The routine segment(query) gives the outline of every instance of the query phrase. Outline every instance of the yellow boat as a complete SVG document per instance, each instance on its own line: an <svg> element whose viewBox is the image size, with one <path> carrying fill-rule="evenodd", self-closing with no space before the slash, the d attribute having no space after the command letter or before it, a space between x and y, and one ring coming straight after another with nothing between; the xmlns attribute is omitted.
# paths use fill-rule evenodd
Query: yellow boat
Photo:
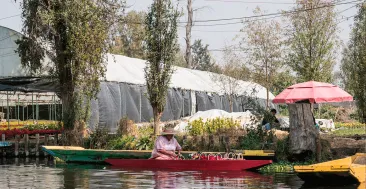
<svg viewBox="0 0 366 189"><path fill-rule="evenodd" d="M356 153L355 155L345 158L311 165L305 166L294 166L295 171L301 179L305 181L313 184L318 183L340 184L338 183L347 184L359 183L364 186L366 178L366 153Z"/></svg>

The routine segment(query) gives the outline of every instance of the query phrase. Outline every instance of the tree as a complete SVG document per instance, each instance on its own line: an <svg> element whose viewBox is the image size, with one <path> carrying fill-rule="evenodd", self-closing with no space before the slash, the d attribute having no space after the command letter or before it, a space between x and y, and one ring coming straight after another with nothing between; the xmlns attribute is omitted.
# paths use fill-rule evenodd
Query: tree
<svg viewBox="0 0 366 189"><path fill-rule="evenodd" d="M123 21L119 23L117 34L114 45L112 49L112 53L124 55L130 57L136 58L145 59L144 43L145 35L145 28L144 23L143 25L146 15L146 13L142 11L139 12L135 11L130 11L123 17Z"/></svg>
<svg viewBox="0 0 366 189"><path fill-rule="evenodd" d="M292 75L290 70L286 70L280 72L274 76L271 89L270 89L273 94L276 95L277 95L283 91L288 87L296 83L296 77L293 75Z"/></svg>
<svg viewBox="0 0 366 189"><path fill-rule="evenodd" d="M178 51L175 56L175 58L173 62L173 65L176 66L180 67L187 68L187 65L184 56L185 58L184 52L180 51Z"/></svg>
<svg viewBox="0 0 366 189"><path fill-rule="evenodd" d="M366 8L364 4L359 6L359 10L354 19L355 22L352 31L348 47L344 49L341 68L346 90L349 90L354 96L357 103L359 117L361 122L366 123L366 73L366 35Z"/></svg>
<svg viewBox="0 0 366 189"><path fill-rule="evenodd" d="M147 86L148 98L153 109L154 121L154 134L157 135L160 133L159 122L166 103L167 92L173 71L172 67L175 56L179 48L176 42L177 34L177 20L179 16L179 12L173 7L170 0L154 0L150 8L145 21L146 29L146 49L147 61L145 71L145 77Z"/></svg>
<svg viewBox="0 0 366 189"><path fill-rule="evenodd" d="M220 88L228 97L230 112L233 112L233 104L234 100L238 93L240 89L240 80L246 80L250 77L250 73L249 71L241 61L241 59L234 53L232 49L226 47L224 51L224 55L223 60L226 62L220 70L220 74L213 74L212 78L217 84Z"/></svg>
<svg viewBox="0 0 366 189"><path fill-rule="evenodd" d="M192 64L191 45L191 31L193 23L193 15L192 0L187 0L187 7L188 19L186 27L186 39L185 37L186 43L186 49L185 58L187 65L188 68L192 68Z"/></svg>
<svg viewBox="0 0 366 189"><path fill-rule="evenodd" d="M247 56L248 63L252 72L252 79L256 82L264 86L267 90L267 100L266 107L269 108L269 91L273 86L273 82L274 78L278 73L280 69L283 65L283 57L282 53L283 49L283 40L281 26L277 21L273 20L269 21L265 20L259 20L253 21L249 20L244 23L244 28L240 31L244 32L245 36L241 42L241 47L247 51ZM258 8L254 10L255 15L260 15L265 13Z"/></svg>
<svg viewBox="0 0 366 189"><path fill-rule="evenodd" d="M59 84L60 96L63 106L63 121L65 130L72 131L76 122L80 120L85 121L88 115L89 101L96 96L99 90L99 78L104 77L105 71L106 54L109 50L110 46L110 32L116 22L119 13L122 7L122 3L118 0L95 0L91 1L77 0L23 0L21 6L22 10L23 26L22 32L26 35L16 42L20 45L17 50L21 58L22 65L31 69L33 76L41 70L48 71ZM53 61L44 67L42 61L46 55Z"/></svg>
<svg viewBox="0 0 366 189"><path fill-rule="evenodd" d="M313 80L323 82L332 82L332 72L336 57L336 51L338 43L337 36L337 32L336 13L333 6L326 6L332 2L321 0L308 0L306 1L297 1L297 4L292 11L299 11L294 14L289 14L290 27L287 33L289 45L288 63L295 72L296 72L299 82L301 82Z"/></svg>
<svg viewBox="0 0 366 189"><path fill-rule="evenodd" d="M191 48L192 48L192 63L191 68L203 71L211 71L212 67L213 69L214 64L212 61L211 55L210 54L208 50L208 46L207 44L205 45L202 44L202 39L201 41L200 39L195 41Z"/></svg>

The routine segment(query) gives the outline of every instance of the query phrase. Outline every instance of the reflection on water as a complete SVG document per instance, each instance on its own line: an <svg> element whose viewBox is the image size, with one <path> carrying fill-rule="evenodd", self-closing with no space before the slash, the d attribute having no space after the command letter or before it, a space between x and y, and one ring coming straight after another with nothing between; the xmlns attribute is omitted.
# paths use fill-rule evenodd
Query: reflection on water
<svg viewBox="0 0 366 189"><path fill-rule="evenodd" d="M256 188L274 188L283 189L287 188L296 189L306 189L310 188L317 189L336 188L349 189L359 188L356 186L342 186L336 187L314 186L303 186L303 182L294 174L281 174L265 175L253 172L204 172L188 171L180 172L156 170L125 170L104 166L68 164L56 165L46 159L6 159L8 160L0 159L0 188L69 188L138 188L175 188L179 189L188 188Z"/></svg>

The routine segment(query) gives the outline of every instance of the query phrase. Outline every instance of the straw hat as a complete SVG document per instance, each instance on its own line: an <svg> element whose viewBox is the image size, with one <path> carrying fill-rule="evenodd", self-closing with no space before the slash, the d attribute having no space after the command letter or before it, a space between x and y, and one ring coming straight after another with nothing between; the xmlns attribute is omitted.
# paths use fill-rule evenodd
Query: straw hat
<svg viewBox="0 0 366 189"><path fill-rule="evenodd" d="M171 128L170 127L166 128L162 131L160 135L174 135L178 133L173 129L175 128Z"/></svg>

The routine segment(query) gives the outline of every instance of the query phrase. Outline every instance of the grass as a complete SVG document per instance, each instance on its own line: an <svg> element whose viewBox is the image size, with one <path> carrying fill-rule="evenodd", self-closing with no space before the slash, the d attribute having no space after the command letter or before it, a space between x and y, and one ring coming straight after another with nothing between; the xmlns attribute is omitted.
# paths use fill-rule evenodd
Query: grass
<svg viewBox="0 0 366 189"><path fill-rule="evenodd" d="M355 134L360 135L366 135L366 128L343 128L345 129L340 129L332 132L331 134L335 135L336 136L342 136L357 135Z"/></svg>

